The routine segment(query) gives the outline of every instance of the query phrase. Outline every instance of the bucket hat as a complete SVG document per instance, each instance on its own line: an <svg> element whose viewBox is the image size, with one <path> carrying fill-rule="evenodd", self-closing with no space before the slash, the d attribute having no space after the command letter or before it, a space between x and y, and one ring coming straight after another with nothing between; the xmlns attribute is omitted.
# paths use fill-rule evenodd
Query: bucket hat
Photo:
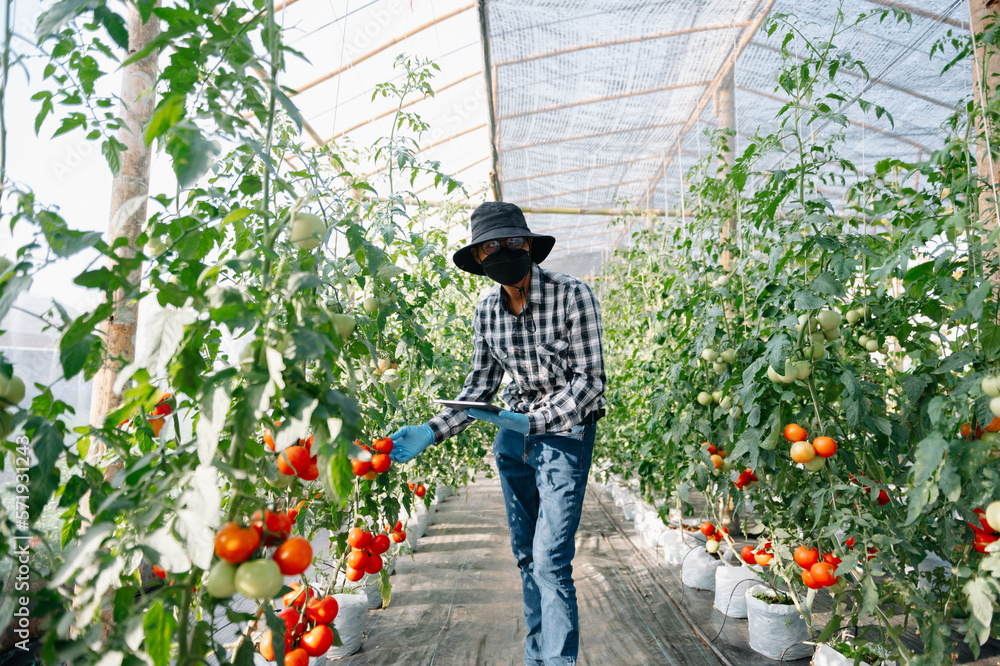
<svg viewBox="0 0 1000 666"><path fill-rule="evenodd" d="M477 263L473 255L473 248L483 242L519 236L533 239L531 244L530 253L533 262L539 264L547 257L554 245L555 237L531 232L527 225L522 211L516 204L496 201L487 201L477 207L471 215L471 242L454 253L453 260L457 267L470 273L478 275L485 275L481 265Z"/></svg>

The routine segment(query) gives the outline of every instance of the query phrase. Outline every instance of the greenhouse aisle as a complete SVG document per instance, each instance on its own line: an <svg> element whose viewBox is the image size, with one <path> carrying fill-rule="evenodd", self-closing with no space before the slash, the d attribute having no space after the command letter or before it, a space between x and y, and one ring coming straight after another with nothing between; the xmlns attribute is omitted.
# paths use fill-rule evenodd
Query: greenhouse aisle
<svg viewBox="0 0 1000 666"><path fill-rule="evenodd" d="M397 564L391 604L387 609L368 613L367 639L359 653L338 663L361 665L423 665L522 664L524 635L519 575L511 554L499 480L482 477L438 507L432 524L420 541L412 559L403 557ZM672 664L681 666L722 663L705 643L694 634L636 559L594 498L595 486L589 487L577 540L574 578L577 584L581 635L580 664Z"/></svg>

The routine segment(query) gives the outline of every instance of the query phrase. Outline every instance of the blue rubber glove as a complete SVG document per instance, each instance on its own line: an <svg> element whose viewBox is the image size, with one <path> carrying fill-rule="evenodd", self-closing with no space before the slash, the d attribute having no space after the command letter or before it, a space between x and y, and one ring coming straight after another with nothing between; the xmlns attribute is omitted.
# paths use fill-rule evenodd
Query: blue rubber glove
<svg viewBox="0 0 1000 666"><path fill-rule="evenodd" d="M463 409L465 414L473 418L489 422L503 428L517 432L523 435L527 435L530 428L529 420L527 415L503 410L498 413L494 413L474 408Z"/></svg>
<svg viewBox="0 0 1000 666"><path fill-rule="evenodd" d="M389 456L393 462L402 464L410 461L434 443L434 433L430 426L426 424L414 426L406 426L389 436L393 443L393 448Z"/></svg>

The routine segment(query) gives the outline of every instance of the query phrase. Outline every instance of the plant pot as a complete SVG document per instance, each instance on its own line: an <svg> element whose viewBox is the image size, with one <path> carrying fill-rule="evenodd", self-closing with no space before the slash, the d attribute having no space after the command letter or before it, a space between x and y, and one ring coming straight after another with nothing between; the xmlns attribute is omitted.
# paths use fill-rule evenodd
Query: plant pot
<svg viewBox="0 0 1000 666"><path fill-rule="evenodd" d="M842 654L829 645L825 644L818 645L811 662L812 666L855 666L855 659ZM896 661L883 661L880 666L896 666ZM858 662L857 666L872 666L868 661Z"/></svg>
<svg viewBox="0 0 1000 666"><path fill-rule="evenodd" d="M757 652L772 659L786 661L810 656L813 652L813 646L802 642L811 640L806 622L794 605L769 604L753 596L759 592L771 592L770 588L763 585L754 585L747 590L745 596L747 609L749 641L750 647Z"/></svg>
<svg viewBox="0 0 1000 666"><path fill-rule="evenodd" d="M334 626L341 639L343 646L333 647L326 653L326 659L340 659L354 654L360 649L364 635L364 626L368 608L368 597L364 594L338 594L334 596L338 604L338 612L334 622Z"/></svg>
<svg viewBox="0 0 1000 666"><path fill-rule="evenodd" d="M714 590L716 581L716 569L723 565L722 561L712 556L699 545L684 556L682 567L682 581L685 586L695 589Z"/></svg>
<svg viewBox="0 0 1000 666"><path fill-rule="evenodd" d="M689 550L698 544L693 537L680 528L667 528L661 536L660 543L662 543L664 551L664 558L666 562L677 565L681 564L684 557Z"/></svg>
<svg viewBox="0 0 1000 666"><path fill-rule="evenodd" d="M746 597L745 593L748 588L754 586L760 579L759 575L747 566L720 566L716 569L715 594L714 607L725 615L735 618L747 618Z"/></svg>
<svg viewBox="0 0 1000 666"><path fill-rule="evenodd" d="M668 528L663 523L655 511L646 514L641 525L640 533L645 544L652 548L656 547L662 534Z"/></svg>
<svg viewBox="0 0 1000 666"><path fill-rule="evenodd" d="M453 492L450 486L443 484L437 485L436 495L436 499L439 503L445 501Z"/></svg>

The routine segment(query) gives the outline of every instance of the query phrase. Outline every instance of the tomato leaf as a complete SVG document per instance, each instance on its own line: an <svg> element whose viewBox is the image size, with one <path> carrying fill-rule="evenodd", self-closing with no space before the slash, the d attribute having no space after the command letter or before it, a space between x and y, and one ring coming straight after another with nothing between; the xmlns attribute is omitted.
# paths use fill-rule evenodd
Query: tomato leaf
<svg viewBox="0 0 1000 666"><path fill-rule="evenodd" d="M167 666L170 662L171 644L176 621L172 612L165 611L162 601L157 600L144 615L143 626L147 652L156 666Z"/></svg>
<svg viewBox="0 0 1000 666"><path fill-rule="evenodd" d="M913 482L915 486L926 483L941 464L944 452L947 447L947 443L939 433L934 432L918 443L913 468Z"/></svg>

